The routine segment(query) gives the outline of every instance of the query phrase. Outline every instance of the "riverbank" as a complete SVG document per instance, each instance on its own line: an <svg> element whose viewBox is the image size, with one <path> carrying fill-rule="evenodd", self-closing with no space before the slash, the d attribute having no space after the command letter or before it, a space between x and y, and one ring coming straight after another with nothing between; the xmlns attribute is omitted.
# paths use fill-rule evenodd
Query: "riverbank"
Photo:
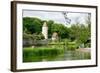
<svg viewBox="0 0 100 73"><path fill-rule="evenodd" d="M80 49L76 49L76 51L85 52L91 52L91 48L78 48Z"/></svg>

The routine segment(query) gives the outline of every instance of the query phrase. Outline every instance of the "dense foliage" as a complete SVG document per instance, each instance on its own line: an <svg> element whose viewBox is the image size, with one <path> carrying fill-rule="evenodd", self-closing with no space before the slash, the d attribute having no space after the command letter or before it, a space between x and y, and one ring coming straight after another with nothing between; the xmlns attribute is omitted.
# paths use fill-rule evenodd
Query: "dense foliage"
<svg viewBox="0 0 100 73"><path fill-rule="evenodd" d="M53 32L57 32L59 37L61 40L66 39L67 39L73 42L74 41L78 44L84 44L88 47L90 47L90 42L91 38L90 40L91 36L91 32L90 29L91 31L90 26L92 24L88 23L90 24L71 24L71 27L67 27L63 24L59 23L56 23L52 20L47 20L49 21L45 20L44 20L37 18L24 17L23 20L23 33L24 31L23 35L24 39L26 39L39 40L44 39L44 38L41 32L42 32L42 28L44 21L47 22L48 27L49 29L48 30L48 34L49 38L51 38L53 33Z"/></svg>

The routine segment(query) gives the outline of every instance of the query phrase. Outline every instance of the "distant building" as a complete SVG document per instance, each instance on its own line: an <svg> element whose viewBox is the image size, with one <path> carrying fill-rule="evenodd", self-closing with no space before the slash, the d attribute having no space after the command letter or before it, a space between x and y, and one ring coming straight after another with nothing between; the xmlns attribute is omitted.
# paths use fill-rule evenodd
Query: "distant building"
<svg viewBox="0 0 100 73"><path fill-rule="evenodd" d="M42 28L42 33L45 39L48 39L48 27L46 22L44 22Z"/></svg>
<svg viewBox="0 0 100 73"><path fill-rule="evenodd" d="M58 33L56 32L55 31L52 35L52 41L57 41L58 39Z"/></svg>

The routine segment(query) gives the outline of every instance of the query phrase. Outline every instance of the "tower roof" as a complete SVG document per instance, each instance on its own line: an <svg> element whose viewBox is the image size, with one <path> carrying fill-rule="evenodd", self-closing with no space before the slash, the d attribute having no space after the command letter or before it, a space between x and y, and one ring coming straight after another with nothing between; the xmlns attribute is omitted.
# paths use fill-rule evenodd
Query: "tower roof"
<svg viewBox="0 0 100 73"><path fill-rule="evenodd" d="M43 27L47 27L47 23L45 21L43 24Z"/></svg>

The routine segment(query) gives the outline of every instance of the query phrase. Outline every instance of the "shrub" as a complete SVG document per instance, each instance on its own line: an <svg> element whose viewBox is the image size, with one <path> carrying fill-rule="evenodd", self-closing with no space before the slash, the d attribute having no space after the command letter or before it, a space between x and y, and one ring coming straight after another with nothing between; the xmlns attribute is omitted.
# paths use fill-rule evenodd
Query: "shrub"
<svg viewBox="0 0 100 73"><path fill-rule="evenodd" d="M67 48L67 50L73 50L77 49L76 45L68 45Z"/></svg>
<svg viewBox="0 0 100 73"><path fill-rule="evenodd" d="M40 40L44 39L44 35L43 37L42 33L40 33L36 34L38 33L32 34L23 33L23 46L26 47L32 46L34 44L38 44L37 41ZM40 43L39 45L41 45Z"/></svg>
<svg viewBox="0 0 100 73"><path fill-rule="evenodd" d="M86 43L85 46L87 48L91 47L91 43Z"/></svg>
<svg viewBox="0 0 100 73"><path fill-rule="evenodd" d="M23 47L28 47L32 45L33 43L33 36L31 34L23 33Z"/></svg>
<svg viewBox="0 0 100 73"><path fill-rule="evenodd" d="M34 40L40 40L44 39L44 37L42 33L36 33L32 35Z"/></svg>
<svg viewBox="0 0 100 73"><path fill-rule="evenodd" d="M78 48L78 46L76 42L68 42L67 46L67 50L74 50Z"/></svg>

